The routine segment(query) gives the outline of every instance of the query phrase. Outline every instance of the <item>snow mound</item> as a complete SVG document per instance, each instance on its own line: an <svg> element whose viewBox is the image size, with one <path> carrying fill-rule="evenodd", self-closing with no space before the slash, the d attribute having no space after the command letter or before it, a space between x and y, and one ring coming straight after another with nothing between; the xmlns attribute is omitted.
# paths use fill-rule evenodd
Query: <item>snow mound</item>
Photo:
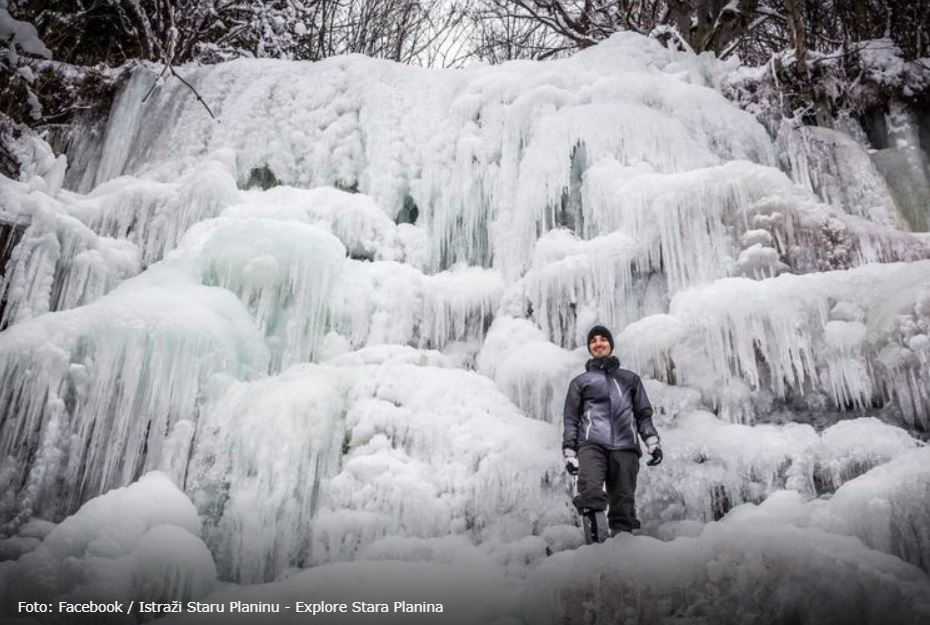
<svg viewBox="0 0 930 625"><path fill-rule="evenodd" d="M840 622L854 624L891 623L923 624L930 616L930 581L923 571L892 556L868 549L856 538L754 518L729 518L707 525L697 537L681 536L667 543L645 536L620 535L603 545L594 545L553 555L530 576L523 591L522 609L527 621L536 624L572 622L671 622L685 615L696 622L730 623L763 622Z"/></svg>
<svg viewBox="0 0 930 625"><path fill-rule="evenodd" d="M191 502L162 472L150 472L129 486L110 491L85 503L77 512L54 527L36 548L0 570L4 612L11 613L17 601L82 601L141 600L164 601L198 599L212 591L216 585L216 571L212 557L200 537L200 521Z"/></svg>

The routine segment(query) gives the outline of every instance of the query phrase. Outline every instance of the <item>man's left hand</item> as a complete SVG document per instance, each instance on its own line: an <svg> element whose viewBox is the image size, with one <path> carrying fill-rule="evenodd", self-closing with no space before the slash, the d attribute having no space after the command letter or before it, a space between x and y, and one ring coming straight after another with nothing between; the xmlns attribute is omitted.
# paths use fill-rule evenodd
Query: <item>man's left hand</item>
<svg viewBox="0 0 930 625"><path fill-rule="evenodd" d="M656 447L651 453L651 460L647 461L647 466L655 466L661 463L663 459L663 453L661 447Z"/></svg>

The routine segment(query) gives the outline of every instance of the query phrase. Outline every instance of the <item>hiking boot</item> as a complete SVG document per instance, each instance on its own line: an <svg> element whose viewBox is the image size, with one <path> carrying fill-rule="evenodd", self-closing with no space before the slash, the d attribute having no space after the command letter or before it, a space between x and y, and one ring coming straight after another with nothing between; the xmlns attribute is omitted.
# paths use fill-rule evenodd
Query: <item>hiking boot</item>
<svg viewBox="0 0 930 625"><path fill-rule="evenodd" d="M606 515L604 511L591 511L586 509L582 511L582 519L586 544L598 543L602 543L606 541L610 535L607 523Z"/></svg>

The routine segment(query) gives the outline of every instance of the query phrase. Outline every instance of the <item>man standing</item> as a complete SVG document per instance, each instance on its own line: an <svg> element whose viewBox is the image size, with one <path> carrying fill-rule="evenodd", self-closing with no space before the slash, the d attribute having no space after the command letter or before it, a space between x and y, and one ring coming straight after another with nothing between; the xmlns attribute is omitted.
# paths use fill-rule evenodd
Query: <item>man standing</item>
<svg viewBox="0 0 930 625"><path fill-rule="evenodd" d="M567 393L563 416L563 455L566 471L578 477L578 493L573 503L582 515L590 541L601 542L607 538L607 529L604 525L604 511L609 508L606 521L612 536L620 532L629 532L640 527L635 512L635 491L641 453L638 435L644 440L651 458L647 463L651 466L658 465L663 457L658 435L652 423L653 410L640 379L635 373L620 368L618 359L612 355L614 344L610 330L597 324L588 333L587 344L591 359L586 362L586 371L572 380Z"/></svg>

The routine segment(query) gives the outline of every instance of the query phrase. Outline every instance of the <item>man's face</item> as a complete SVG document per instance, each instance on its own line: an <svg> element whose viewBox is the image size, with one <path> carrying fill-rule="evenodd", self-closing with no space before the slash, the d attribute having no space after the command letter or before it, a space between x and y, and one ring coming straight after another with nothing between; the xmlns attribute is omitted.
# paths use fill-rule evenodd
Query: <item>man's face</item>
<svg viewBox="0 0 930 625"><path fill-rule="evenodd" d="M588 345L589 352L596 358L600 358L608 356L611 352L611 346L607 339L603 336L596 334L591 339Z"/></svg>

